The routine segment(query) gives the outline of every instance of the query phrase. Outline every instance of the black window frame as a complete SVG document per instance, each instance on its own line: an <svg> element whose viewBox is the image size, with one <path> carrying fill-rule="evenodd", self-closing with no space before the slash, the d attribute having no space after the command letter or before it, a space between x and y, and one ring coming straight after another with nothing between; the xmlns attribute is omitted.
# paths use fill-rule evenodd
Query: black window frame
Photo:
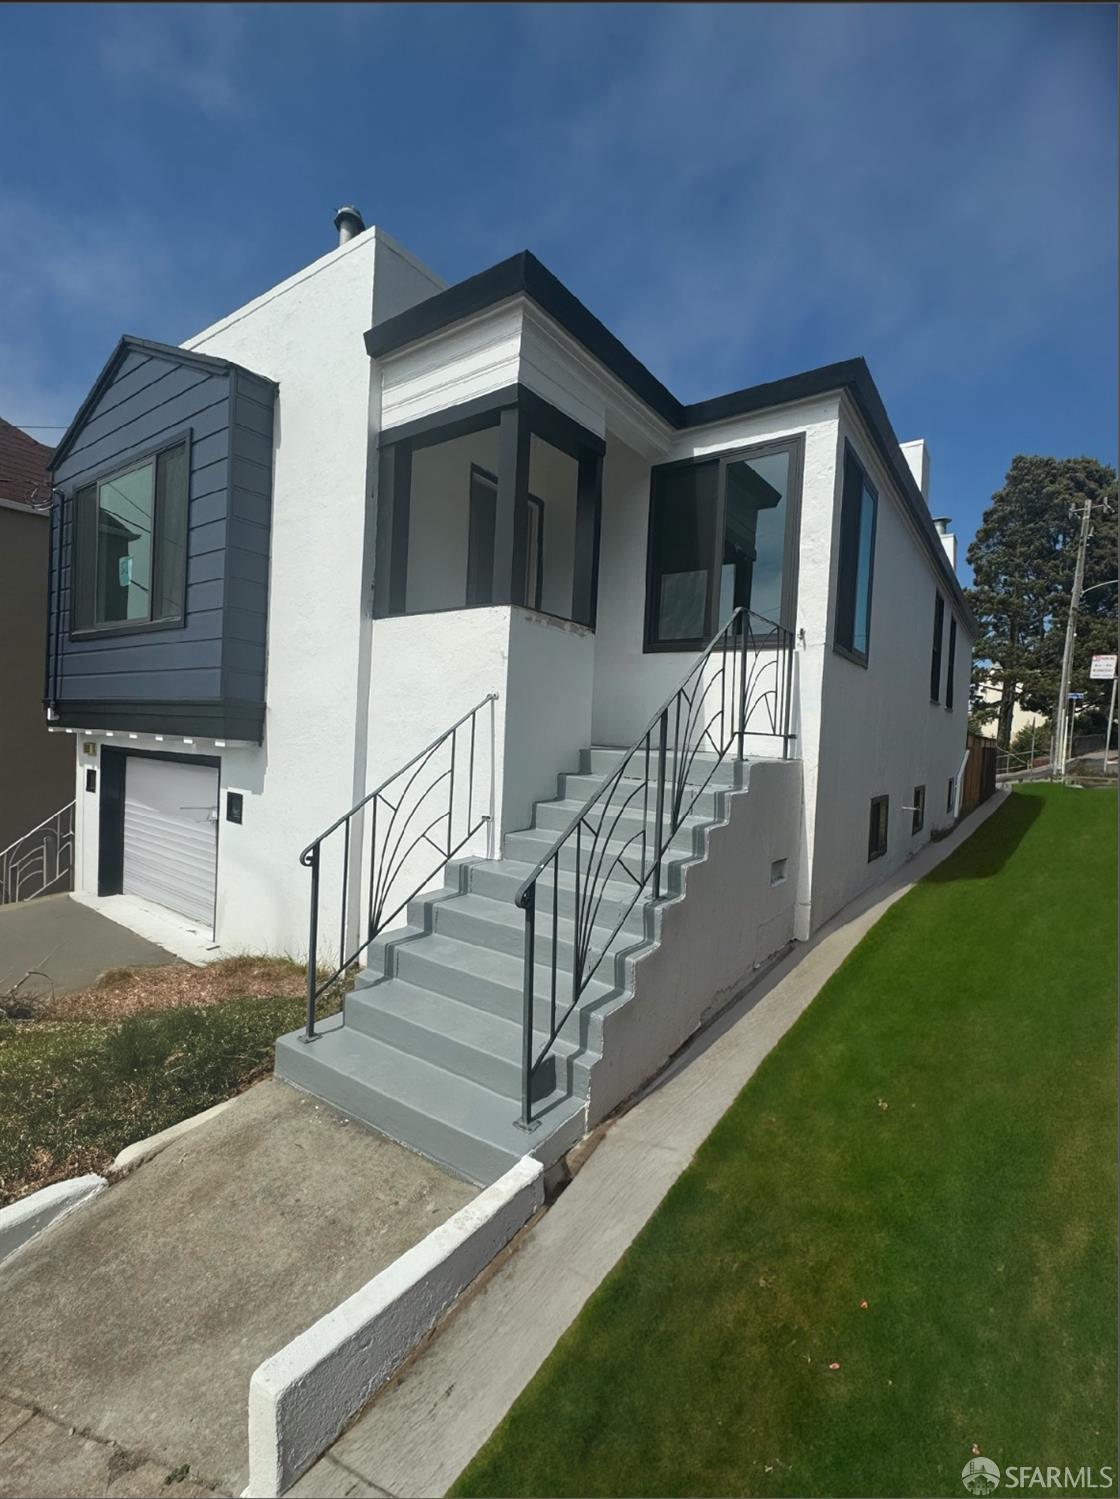
<svg viewBox="0 0 1120 1499"><path fill-rule="evenodd" d="M722 574L726 520L726 471L733 463L788 452L790 459L783 550L784 559L779 617L774 623L792 633L795 628L798 596L801 514L805 440L804 434L722 449L651 467L647 519L646 587L643 647L644 654L673 653L690 655L704 649L727 621L719 618L720 579ZM655 561L657 554L657 489L664 475L718 465L714 518L707 571L704 635L663 641L656 637L659 593ZM777 632L762 633L753 631L757 646L777 642Z"/></svg>
<svg viewBox="0 0 1120 1499"><path fill-rule="evenodd" d="M869 666L879 501L879 490L870 477L868 469L849 440L845 438L837 551L837 578L833 617L832 644L834 652L850 662L865 668ZM867 584L867 648L861 651L855 644L855 624L858 596L858 545L861 526L864 490L870 493L872 508ZM859 475L859 504L853 509L851 503L854 488L849 475Z"/></svg>
<svg viewBox="0 0 1120 1499"><path fill-rule="evenodd" d="M945 599L940 590L935 590L934 620L930 672L930 704L939 704L941 691L941 671L943 655Z"/></svg>
<svg viewBox="0 0 1120 1499"><path fill-rule="evenodd" d="M924 829L925 798L926 788L924 784L914 787L913 802L914 806L912 818L912 836L916 835Z"/></svg>
<svg viewBox="0 0 1120 1499"><path fill-rule="evenodd" d="M188 549L190 523L192 430L188 426L124 462L111 462L84 474L70 484L66 501L70 514L70 591L68 639L75 641L137 635L185 627L187 611ZM153 506L151 582L149 588L149 610L153 608L164 521L158 493L158 466L161 455L183 447L186 490L183 507L185 521L179 579L180 608L176 614L124 622L83 622L83 607L96 608L96 574L97 494L101 485L151 464L153 473ZM79 498L92 488L94 496L93 554L89 560L86 555L90 532L82 526L79 510Z"/></svg>
<svg viewBox="0 0 1120 1499"><path fill-rule="evenodd" d="M604 440L520 383L382 431L378 443L378 478L372 614L375 619L407 616L407 580L413 452L478 431L498 428L498 475L474 465L470 467L496 483L491 590L483 603L484 588L478 583L479 602L447 605L445 609L418 612L456 612L468 608L512 605L545 614L536 604L525 602L530 510L539 506L537 598L543 589L544 506L528 489L530 446L534 436L573 458L578 466L571 613L557 617L595 631L597 608ZM470 528L468 520L468 569L471 555Z"/></svg>
<svg viewBox="0 0 1120 1499"><path fill-rule="evenodd" d="M868 843L868 864L887 854L889 842L889 795L884 794L872 798L870 803ZM877 842L878 824L878 811L883 809L881 842Z"/></svg>
<svg viewBox="0 0 1120 1499"><path fill-rule="evenodd" d="M950 610L950 620L948 642L945 699L945 707L947 711L952 711L954 707L954 679L957 631L957 621L955 613Z"/></svg>

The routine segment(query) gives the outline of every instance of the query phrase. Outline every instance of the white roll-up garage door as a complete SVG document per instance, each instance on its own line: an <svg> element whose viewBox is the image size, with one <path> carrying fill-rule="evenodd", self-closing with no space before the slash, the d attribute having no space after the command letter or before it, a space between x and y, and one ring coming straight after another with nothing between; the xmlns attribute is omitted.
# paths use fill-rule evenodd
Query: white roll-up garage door
<svg viewBox="0 0 1120 1499"><path fill-rule="evenodd" d="M123 891L152 901L209 926L213 919L216 873L218 772L216 768L128 755L126 766L123 851Z"/></svg>

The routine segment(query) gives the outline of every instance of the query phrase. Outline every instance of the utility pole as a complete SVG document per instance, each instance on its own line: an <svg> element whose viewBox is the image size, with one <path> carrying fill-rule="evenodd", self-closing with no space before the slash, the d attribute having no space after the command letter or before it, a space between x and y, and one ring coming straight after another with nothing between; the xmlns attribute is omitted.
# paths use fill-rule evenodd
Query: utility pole
<svg viewBox="0 0 1120 1499"><path fill-rule="evenodd" d="M1068 697L1072 670L1077 611L1080 604L1087 546L1090 534L1092 505L1091 498L1085 497L1076 564L1067 623L1057 708L1055 714L1052 735L1052 776L1064 776L1066 764L1066 715L1069 710ZM1054 744L1058 747L1057 757L1053 752Z"/></svg>

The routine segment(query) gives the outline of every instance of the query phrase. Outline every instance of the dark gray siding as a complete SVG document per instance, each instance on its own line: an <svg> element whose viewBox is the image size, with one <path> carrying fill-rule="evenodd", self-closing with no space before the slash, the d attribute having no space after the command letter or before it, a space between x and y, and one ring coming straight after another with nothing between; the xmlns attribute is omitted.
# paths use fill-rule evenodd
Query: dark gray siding
<svg viewBox="0 0 1120 1499"><path fill-rule="evenodd" d="M64 494L60 550L52 560L51 667L47 688L62 721L76 727L122 726L132 703L150 720L165 703L168 732L191 732L186 720L198 720L197 732L259 739L265 696L267 589L271 504L273 385L237 367L159 346L125 344L79 423L54 471L54 483ZM75 640L71 634L74 517L73 496L87 483L158 448L182 433L190 433L187 569L184 625ZM228 724L215 730L220 705L228 707Z"/></svg>

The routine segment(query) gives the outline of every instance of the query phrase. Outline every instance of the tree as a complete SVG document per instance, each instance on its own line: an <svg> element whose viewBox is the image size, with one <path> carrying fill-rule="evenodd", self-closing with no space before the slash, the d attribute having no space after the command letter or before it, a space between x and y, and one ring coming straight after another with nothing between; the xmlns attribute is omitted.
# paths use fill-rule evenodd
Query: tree
<svg viewBox="0 0 1120 1499"><path fill-rule="evenodd" d="M967 597L982 629L974 651L974 686L991 681L1001 688L998 704L974 704L974 714L982 719L998 718L997 740L1005 746L1010 742L1012 717L1016 700L1029 710L1054 713L1083 506L1087 497L1093 505L1093 528L1087 553L1083 597L1078 618L1073 687L1087 693L1086 706L1100 707L1102 720L1107 708L1109 684L1088 682L1089 658L1094 651L1115 650L1116 587L1095 587L1117 578L1116 477L1114 469L1091 458L1064 459L1019 455L1012 461L1002 489L996 492L966 556L975 576Z"/></svg>

